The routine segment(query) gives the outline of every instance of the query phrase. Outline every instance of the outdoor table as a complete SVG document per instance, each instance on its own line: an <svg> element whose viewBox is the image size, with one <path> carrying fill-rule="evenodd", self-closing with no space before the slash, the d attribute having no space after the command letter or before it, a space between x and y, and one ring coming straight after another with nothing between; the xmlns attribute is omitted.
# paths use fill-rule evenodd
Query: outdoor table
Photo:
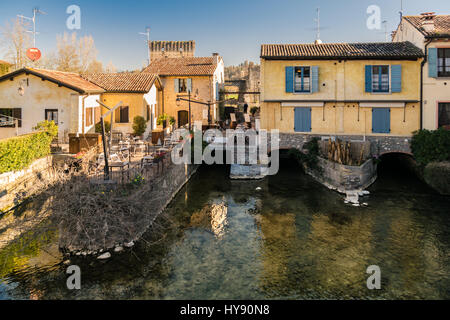
<svg viewBox="0 0 450 320"><path fill-rule="evenodd" d="M152 156L146 156L141 159L141 168L145 168L143 167L147 165L150 165L148 164L153 165L154 157Z"/></svg>

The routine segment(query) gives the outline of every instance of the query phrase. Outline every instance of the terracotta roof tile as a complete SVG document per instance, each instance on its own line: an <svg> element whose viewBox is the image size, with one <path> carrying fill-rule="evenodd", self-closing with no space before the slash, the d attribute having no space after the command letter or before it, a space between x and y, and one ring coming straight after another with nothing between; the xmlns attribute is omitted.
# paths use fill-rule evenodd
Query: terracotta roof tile
<svg viewBox="0 0 450 320"><path fill-rule="evenodd" d="M426 36L433 37L446 36L450 36L450 15L436 15L433 19L435 28L433 32L427 32L422 28L423 16L419 15L413 16L404 16L404 19L411 23L415 27L423 34Z"/></svg>
<svg viewBox="0 0 450 320"><path fill-rule="evenodd" d="M141 93L145 93L149 92L152 86L158 78L158 75L149 73L99 73L95 74L83 74L82 77L87 80L103 88L108 92L114 92Z"/></svg>
<svg viewBox="0 0 450 320"><path fill-rule="evenodd" d="M10 78L23 73L32 74L46 80L50 81L78 92L83 94L86 93L101 93L105 91L102 88L84 79L78 74L74 73L57 71L53 70L38 69L32 68L23 68L0 77L0 82Z"/></svg>
<svg viewBox="0 0 450 320"><path fill-rule="evenodd" d="M386 58L418 58L423 56L422 51L410 42L404 42L388 43L347 43L325 44L270 44L262 45L261 52L261 58L276 59L321 59L334 58L352 59L365 58L369 59Z"/></svg>
<svg viewBox="0 0 450 320"><path fill-rule="evenodd" d="M153 73L157 74L161 76L202 76L213 75L217 68L217 57L184 57L182 58L161 58L154 61L145 69L144 69L143 73Z"/></svg>

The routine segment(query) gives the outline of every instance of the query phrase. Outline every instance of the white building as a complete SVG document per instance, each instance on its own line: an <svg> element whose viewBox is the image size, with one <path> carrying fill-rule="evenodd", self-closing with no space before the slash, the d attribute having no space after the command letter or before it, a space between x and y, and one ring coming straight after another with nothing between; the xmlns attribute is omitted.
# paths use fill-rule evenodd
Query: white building
<svg viewBox="0 0 450 320"><path fill-rule="evenodd" d="M83 134L93 132L95 128L95 119L100 110L97 102L100 98L100 94L104 92L102 88L84 79L77 74L65 72L24 68L0 77L0 120L4 123L0 125L0 139L31 133L36 125L44 120L55 121L59 128L59 141L68 142L68 134ZM11 125L11 120L15 120L18 125Z"/></svg>
<svg viewBox="0 0 450 320"><path fill-rule="evenodd" d="M414 16L404 16L393 36L393 41L397 42L410 41L418 47L422 49L426 55L425 63L422 69L423 74L422 81L423 86L422 107L422 125L424 129L434 130L440 127L450 128L450 20L450 15L436 15L433 13L423 13L425 14Z"/></svg>

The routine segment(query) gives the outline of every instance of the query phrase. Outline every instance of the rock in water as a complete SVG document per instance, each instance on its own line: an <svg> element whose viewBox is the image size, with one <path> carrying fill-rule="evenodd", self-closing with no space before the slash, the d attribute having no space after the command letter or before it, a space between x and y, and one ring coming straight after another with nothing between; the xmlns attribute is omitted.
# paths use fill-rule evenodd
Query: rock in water
<svg viewBox="0 0 450 320"><path fill-rule="evenodd" d="M133 241L132 242L124 244L125 247L130 248L134 246L135 245Z"/></svg>
<svg viewBox="0 0 450 320"><path fill-rule="evenodd" d="M105 253L101 255L96 259L100 260L105 260L111 258L111 254L108 252Z"/></svg>
<svg viewBox="0 0 450 320"><path fill-rule="evenodd" d="M117 246L114 250L114 252L118 253L123 251L123 247L119 246Z"/></svg>

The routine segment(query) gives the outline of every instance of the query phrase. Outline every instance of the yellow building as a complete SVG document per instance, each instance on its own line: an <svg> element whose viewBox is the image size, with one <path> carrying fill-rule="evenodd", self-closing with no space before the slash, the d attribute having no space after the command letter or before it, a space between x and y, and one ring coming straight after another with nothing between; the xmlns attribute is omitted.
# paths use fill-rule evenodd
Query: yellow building
<svg viewBox="0 0 450 320"><path fill-rule="evenodd" d="M187 99L190 91L191 99L203 103L211 103L210 107L201 104L191 103L191 122L200 121L204 124L208 124L208 120L214 123L218 118L219 114L217 101L219 100L219 90L223 87L224 79L224 63L222 58L217 53L210 57L180 57L178 58L166 57L159 58L153 61L142 73L154 73L159 75L165 88L164 95L164 107L163 112L176 119L176 127L183 127L189 123L189 103L185 101L177 101L178 98Z"/></svg>
<svg viewBox="0 0 450 320"><path fill-rule="evenodd" d="M11 70L12 64L11 64L8 62L1 60L0 61L0 76L1 76L10 72Z"/></svg>
<svg viewBox="0 0 450 320"><path fill-rule="evenodd" d="M278 129L283 133L316 135L349 136L411 136L414 131L420 129L420 73L423 54L421 50L409 42L399 43L320 44L294 44L262 45L261 58L261 129Z"/></svg>
<svg viewBox="0 0 450 320"><path fill-rule="evenodd" d="M135 117L140 116L144 118L147 122L147 129L143 138L147 138L153 130L157 128L157 117L162 114L164 101L164 88L158 75L149 73L145 74L141 73L112 73L110 74L95 74L83 75L84 78L104 89L106 91L101 96L101 102L112 108L122 101L122 106L113 114L113 130L121 132L125 134L133 134L133 121ZM103 107L101 113L103 115L109 111Z"/></svg>

